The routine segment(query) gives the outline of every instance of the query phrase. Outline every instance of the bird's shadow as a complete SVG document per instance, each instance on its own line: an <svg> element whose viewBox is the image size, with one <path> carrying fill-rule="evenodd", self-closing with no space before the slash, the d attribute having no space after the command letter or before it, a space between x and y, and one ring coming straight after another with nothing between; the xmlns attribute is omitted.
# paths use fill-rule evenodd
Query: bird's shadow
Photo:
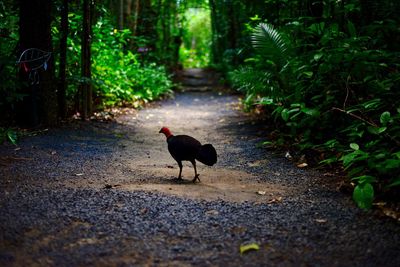
<svg viewBox="0 0 400 267"><path fill-rule="evenodd" d="M165 183L172 184L176 184L180 185L180 184L184 185L191 184L196 184L199 182L193 182L192 180L182 179L175 178L171 179L165 180Z"/></svg>

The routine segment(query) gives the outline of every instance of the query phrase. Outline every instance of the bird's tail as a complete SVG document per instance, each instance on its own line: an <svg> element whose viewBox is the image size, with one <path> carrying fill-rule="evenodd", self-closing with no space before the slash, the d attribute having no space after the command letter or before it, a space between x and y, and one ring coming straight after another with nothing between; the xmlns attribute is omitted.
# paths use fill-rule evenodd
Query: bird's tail
<svg viewBox="0 0 400 267"><path fill-rule="evenodd" d="M206 165L210 166L214 165L217 161L217 154L215 148L210 144L204 144L206 145L202 145L197 156L196 157L197 160Z"/></svg>

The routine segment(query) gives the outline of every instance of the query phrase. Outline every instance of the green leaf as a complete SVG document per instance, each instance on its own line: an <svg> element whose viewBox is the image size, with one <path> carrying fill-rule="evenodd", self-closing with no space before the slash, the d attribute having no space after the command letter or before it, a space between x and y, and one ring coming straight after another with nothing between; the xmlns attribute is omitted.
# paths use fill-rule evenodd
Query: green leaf
<svg viewBox="0 0 400 267"><path fill-rule="evenodd" d="M390 187L400 186L400 177L399 177L395 178L395 179L392 183L387 186Z"/></svg>
<svg viewBox="0 0 400 267"><path fill-rule="evenodd" d="M263 105L270 105L274 104L274 100L272 98L266 97L262 97L258 102L258 104Z"/></svg>
<svg viewBox="0 0 400 267"><path fill-rule="evenodd" d="M323 56L325 54L321 53L316 53L318 54L315 54L313 58L314 58L315 61L319 61Z"/></svg>
<svg viewBox="0 0 400 267"><path fill-rule="evenodd" d="M344 162L343 163L344 167L346 168L350 167L353 163L367 159L369 157L369 153L367 153L361 150L356 150L352 152L343 156L339 159Z"/></svg>
<svg viewBox="0 0 400 267"><path fill-rule="evenodd" d="M347 25L348 31L351 37L354 37L352 38L356 37L356 30L354 24L350 21L349 20Z"/></svg>
<svg viewBox="0 0 400 267"><path fill-rule="evenodd" d="M312 78L313 74L313 72L311 71L307 71L303 72L303 75L307 78Z"/></svg>
<svg viewBox="0 0 400 267"><path fill-rule="evenodd" d="M357 181L359 185L363 184L376 182L376 178L373 176L367 175L363 175L361 176L355 177L350 180Z"/></svg>
<svg viewBox="0 0 400 267"><path fill-rule="evenodd" d="M391 116L390 112L386 111L382 113L380 117L380 122L384 125L385 125L390 121L391 117Z"/></svg>
<svg viewBox="0 0 400 267"><path fill-rule="evenodd" d="M372 203L374 198L374 191L373 186L369 183L363 183L365 184L360 184L355 187L353 193L353 199L356 203L359 208L364 209L369 209L372 207Z"/></svg>
<svg viewBox="0 0 400 267"><path fill-rule="evenodd" d="M378 135L384 132L385 130L386 132L387 127L374 127L370 126L366 129L368 129L368 133L369 132L372 134Z"/></svg>
<svg viewBox="0 0 400 267"><path fill-rule="evenodd" d="M339 160L335 157L331 157L331 158L326 159L319 162L319 164L323 165L326 164L330 164L335 163Z"/></svg>
<svg viewBox="0 0 400 267"><path fill-rule="evenodd" d="M256 243L250 243L252 244L248 244L242 245L240 247L240 252L241 254L245 253L249 251L256 250L256 251L259 250L259 245Z"/></svg>
<svg viewBox="0 0 400 267"><path fill-rule="evenodd" d="M396 169L400 168L400 160L396 159L388 159L383 162L385 170L386 169Z"/></svg>
<svg viewBox="0 0 400 267"><path fill-rule="evenodd" d="M261 145L266 146L270 146L274 144L273 142L269 141L265 141L261 142Z"/></svg>
<svg viewBox="0 0 400 267"><path fill-rule="evenodd" d="M280 69L289 58L288 54L289 47L288 42L280 32L274 28L272 24L263 23L259 23L255 28L253 33L251 37L253 46L258 52L261 55L272 60L274 63L278 65Z"/></svg>
<svg viewBox="0 0 400 267"><path fill-rule="evenodd" d="M350 149L351 148L354 150L359 150L359 145L356 143L351 143L350 145Z"/></svg>
<svg viewBox="0 0 400 267"><path fill-rule="evenodd" d="M320 115L320 114L319 110L310 108L302 108L301 111L306 114L312 116L316 117Z"/></svg>
<svg viewBox="0 0 400 267"><path fill-rule="evenodd" d="M281 111L281 116L284 121L288 121L289 117L290 114L288 108L287 110L286 108Z"/></svg>
<svg viewBox="0 0 400 267"><path fill-rule="evenodd" d="M7 136L9 140L12 144L17 145L17 134L13 129L12 131L11 129L7 131Z"/></svg>

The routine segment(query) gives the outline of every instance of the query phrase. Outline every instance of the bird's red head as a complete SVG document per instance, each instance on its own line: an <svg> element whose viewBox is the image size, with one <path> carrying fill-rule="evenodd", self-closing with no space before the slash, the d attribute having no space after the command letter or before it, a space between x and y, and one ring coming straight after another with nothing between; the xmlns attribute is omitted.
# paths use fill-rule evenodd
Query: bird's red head
<svg viewBox="0 0 400 267"><path fill-rule="evenodd" d="M166 138L170 137L171 135L172 137L172 134L170 130L166 127L162 127L160 131L158 132L161 133L165 134Z"/></svg>

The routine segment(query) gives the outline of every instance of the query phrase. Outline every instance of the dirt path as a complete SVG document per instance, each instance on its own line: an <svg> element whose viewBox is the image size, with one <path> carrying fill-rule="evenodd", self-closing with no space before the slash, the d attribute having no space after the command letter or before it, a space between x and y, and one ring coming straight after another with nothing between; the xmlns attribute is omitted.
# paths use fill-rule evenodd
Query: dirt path
<svg viewBox="0 0 400 267"><path fill-rule="evenodd" d="M281 155L256 147L268 130L260 121L241 112L239 97L216 87L214 73L192 70L181 74L187 83L184 92L177 93L175 98L156 103L138 112L133 111L118 117L114 123L74 123L22 140L17 149L9 145L0 147L0 266L7 266L288 266L400 266L400 230L398 222L358 210L347 195L337 192L333 175L298 168ZM184 183L177 183L173 180L178 174L177 164L168 153L165 137L157 132L163 126L168 126L176 134L189 134L204 143L213 143L219 155L218 162L213 168L198 164L201 183L192 184L193 170L189 163L184 165L183 173ZM239 245L253 242L260 245L260 250L240 255Z"/></svg>

